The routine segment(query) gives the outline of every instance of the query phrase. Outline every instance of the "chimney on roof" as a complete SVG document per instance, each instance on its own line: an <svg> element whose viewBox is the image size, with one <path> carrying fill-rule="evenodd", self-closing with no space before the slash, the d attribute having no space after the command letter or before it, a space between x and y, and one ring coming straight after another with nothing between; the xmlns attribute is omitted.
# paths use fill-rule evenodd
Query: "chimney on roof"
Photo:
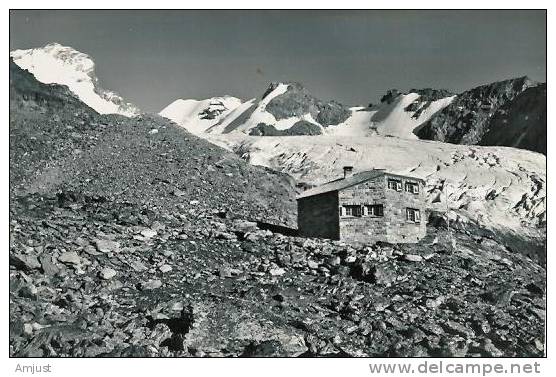
<svg viewBox="0 0 556 377"><path fill-rule="evenodd" d="M344 175L344 179L348 178L349 177L353 174L353 167L351 166L344 166L343 169Z"/></svg>

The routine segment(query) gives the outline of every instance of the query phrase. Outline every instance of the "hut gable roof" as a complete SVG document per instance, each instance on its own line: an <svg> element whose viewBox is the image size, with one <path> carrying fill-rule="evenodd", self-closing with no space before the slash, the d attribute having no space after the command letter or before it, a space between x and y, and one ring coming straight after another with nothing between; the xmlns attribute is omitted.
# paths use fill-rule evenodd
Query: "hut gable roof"
<svg viewBox="0 0 556 377"><path fill-rule="evenodd" d="M298 195L296 199L300 199L335 191L339 191L378 177L385 175L389 175L424 181L424 179L397 174L389 173L382 169L372 169L374 170L365 171L354 174L346 178L342 178L328 182L322 185L305 191L299 195Z"/></svg>

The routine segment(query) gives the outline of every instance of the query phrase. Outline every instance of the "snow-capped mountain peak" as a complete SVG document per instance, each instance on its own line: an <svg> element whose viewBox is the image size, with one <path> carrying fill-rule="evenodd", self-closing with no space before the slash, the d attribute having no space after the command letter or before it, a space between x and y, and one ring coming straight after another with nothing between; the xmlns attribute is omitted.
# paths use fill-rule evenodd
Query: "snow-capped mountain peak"
<svg viewBox="0 0 556 377"><path fill-rule="evenodd" d="M208 129L217 124L234 110L242 105L241 99L230 96L224 96L222 97L215 97L203 100L187 99L179 99L173 102L161 111L159 115L169 119L186 128L191 132L195 134L202 134Z"/></svg>
<svg viewBox="0 0 556 377"><path fill-rule="evenodd" d="M272 82L260 99L252 99L242 103L233 109L227 106L231 111L222 114L218 121L207 127L198 123L199 114L196 115L190 111L194 108L187 107L182 101L182 116L178 108L178 103L174 103L161 111L160 115L167 117L194 133L200 132L214 134L241 133L252 135L309 135L322 134L326 127L344 122L352 112L347 107L334 101L324 102L311 95L301 84L293 82ZM202 101L211 101L212 99Z"/></svg>
<svg viewBox="0 0 556 377"><path fill-rule="evenodd" d="M49 84L54 83L68 86L69 90L75 94L79 99L99 113L104 114L115 113L127 116L139 115L140 111L136 106L127 102L115 92L99 88L98 79L95 74L95 63L88 55L73 48L56 43L50 43L43 47L23 50L15 50L9 53L15 64L33 74L38 81Z"/></svg>

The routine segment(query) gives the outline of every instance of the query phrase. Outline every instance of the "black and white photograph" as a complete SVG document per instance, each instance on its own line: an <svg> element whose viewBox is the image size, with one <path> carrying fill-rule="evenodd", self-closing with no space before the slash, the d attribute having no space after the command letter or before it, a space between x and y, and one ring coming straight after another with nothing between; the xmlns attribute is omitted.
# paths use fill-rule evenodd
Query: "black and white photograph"
<svg viewBox="0 0 556 377"><path fill-rule="evenodd" d="M537 359L547 358L547 44L547 9L9 9L9 131L9 233L4 244L9 244L9 298L9 341L10 375L51 373L49 362L63 359L142 358L206 358L326 358L366 358L362 375L387 375L387 362L438 360L465 362L469 358L519 363L498 373L539 375ZM485 368L466 375L491 373Z"/></svg>

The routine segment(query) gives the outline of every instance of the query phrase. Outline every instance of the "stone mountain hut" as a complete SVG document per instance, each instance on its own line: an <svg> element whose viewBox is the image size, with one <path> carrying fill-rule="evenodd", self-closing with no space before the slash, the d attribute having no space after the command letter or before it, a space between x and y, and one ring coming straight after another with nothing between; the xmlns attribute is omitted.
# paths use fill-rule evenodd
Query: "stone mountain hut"
<svg viewBox="0 0 556 377"><path fill-rule="evenodd" d="M344 167L344 177L306 191L297 197L298 215L298 235L305 237L313 237L340 240L351 243L373 243L380 241L395 243L415 243L426 235L424 179L390 173L380 169L376 169L353 174L353 167Z"/></svg>

